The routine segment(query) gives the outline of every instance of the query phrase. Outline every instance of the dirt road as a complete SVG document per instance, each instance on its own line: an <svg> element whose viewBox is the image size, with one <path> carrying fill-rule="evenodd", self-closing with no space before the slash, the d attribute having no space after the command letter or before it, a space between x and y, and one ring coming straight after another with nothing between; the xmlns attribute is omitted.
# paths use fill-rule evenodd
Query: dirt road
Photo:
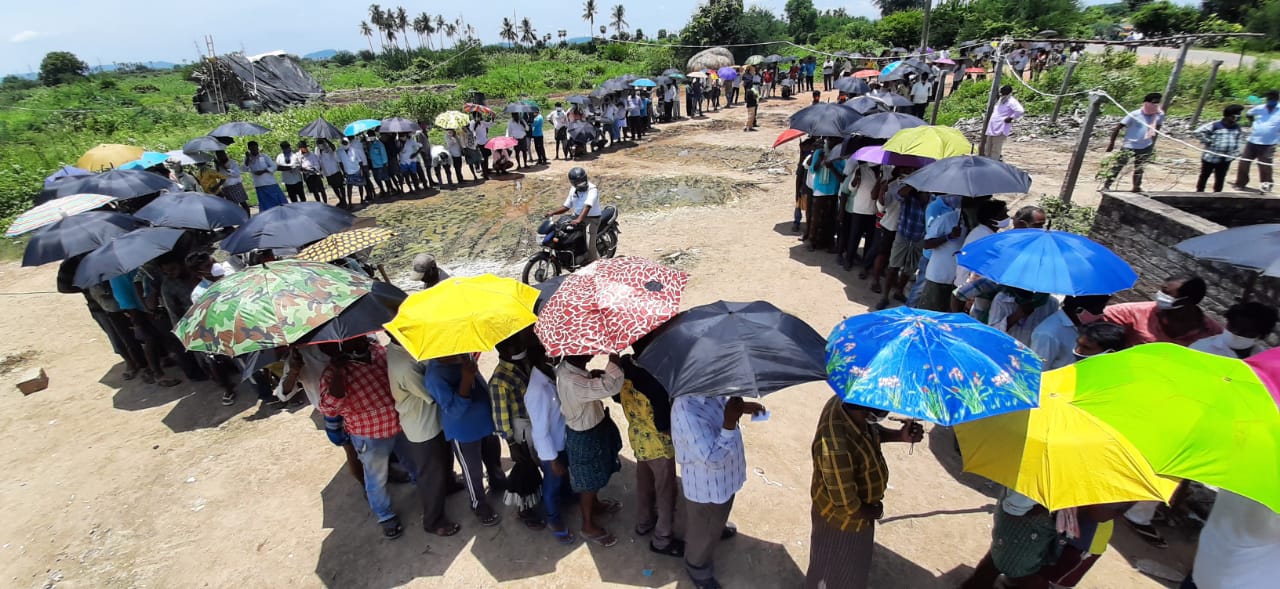
<svg viewBox="0 0 1280 589"><path fill-rule="evenodd" d="M394 488L394 500L408 531L399 541L382 541L357 484L343 469L343 454L327 442L310 408L292 412L260 411L246 389L235 406L221 407L211 386L162 389L120 380L121 367L77 296L19 293L52 291L56 266L25 269L0 264L0 332L7 334L0 365L43 366L52 380L49 389L24 398L11 386L13 372L0 377L0 467L8 474L0 485L0 585L8 587L442 587L687 587L679 561L653 554L630 532L636 522L629 508L606 524L622 540L617 547L559 546L547 532L528 531L509 511L501 527L481 528L467 512L464 496L451 497L447 512L464 524L462 534L447 540L423 534L410 487ZM837 268L830 255L807 251L790 232L794 146L767 149L799 103L776 100L764 104L760 132L741 132L742 107L666 126L640 146L602 155L584 164L602 186L603 199L623 202L621 254L670 259L693 274L685 299L689 306L715 301L764 299L800 315L824 334L843 317L864 312L876 299L862 280ZM872 574L874 588L954 588L987 549L996 488L978 477L962 474L949 432L934 428L924 444L886 448L891 476ZM744 426L750 472L732 515L742 533L719 551L719 577L727 587L791 588L800 585L809 550L809 447L818 411L831 392L817 382L768 397L772 420ZM549 170L425 198L371 206L364 213L401 230L401 239L382 253L396 275L417 251L436 251L449 271L491 270L512 275L531 250L531 218L560 200L568 164L556 161ZM1124 528L1083 587L1137 589L1166 586L1134 570L1134 563L1147 558L1184 572L1193 554L1186 535L1175 531L1170 550L1151 550ZM1071 138L1013 143L1007 158L1031 171L1037 191L1056 193ZM634 465L624 449L624 468L603 494L632 502ZM1188 187L1175 168L1156 168L1147 177L1172 186Z"/></svg>

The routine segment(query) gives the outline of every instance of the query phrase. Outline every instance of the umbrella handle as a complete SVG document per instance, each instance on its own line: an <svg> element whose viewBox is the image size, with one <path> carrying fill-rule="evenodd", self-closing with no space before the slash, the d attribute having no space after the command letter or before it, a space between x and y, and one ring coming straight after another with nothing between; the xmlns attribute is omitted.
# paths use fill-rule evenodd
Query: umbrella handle
<svg viewBox="0 0 1280 589"><path fill-rule="evenodd" d="M913 418L902 418L890 417L889 420L901 423L905 425L915 424L918 420ZM909 455L913 455L915 442L909 443Z"/></svg>

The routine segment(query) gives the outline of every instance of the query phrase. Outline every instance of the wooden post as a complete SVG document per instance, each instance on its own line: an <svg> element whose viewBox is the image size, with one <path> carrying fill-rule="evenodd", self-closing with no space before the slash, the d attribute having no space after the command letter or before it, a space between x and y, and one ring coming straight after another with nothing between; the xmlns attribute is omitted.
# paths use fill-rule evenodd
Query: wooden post
<svg viewBox="0 0 1280 589"><path fill-rule="evenodd" d="M936 125L936 123L941 103L943 99L943 93L946 87L947 72L942 72L935 81L934 101L929 121L929 125Z"/></svg>
<svg viewBox="0 0 1280 589"><path fill-rule="evenodd" d="M1217 76L1219 69L1223 64L1223 60L1213 60L1212 65L1211 72L1202 91L1200 99L1194 114L1192 118L1191 125L1192 130L1198 127L1203 109L1209 98L1215 85Z"/></svg>
<svg viewBox="0 0 1280 589"><path fill-rule="evenodd" d="M930 31L930 22L931 6L934 0L925 0L923 10L922 31L921 44L919 50L919 52L923 54L928 46L928 43Z"/></svg>
<svg viewBox="0 0 1280 589"><path fill-rule="evenodd" d="M1089 110L1079 136L1078 141L1069 163L1066 177L1062 186L1059 198L1065 203L1071 202L1072 197L1095 126L1101 109L1103 98L1102 94L1091 94Z"/></svg>
<svg viewBox="0 0 1280 589"><path fill-rule="evenodd" d="M986 133L995 108L996 101L998 97L1004 62L1003 56L1000 56L995 62L995 69L992 80L992 84L981 130L982 138L979 147L979 154L985 155L987 142Z"/></svg>
<svg viewBox="0 0 1280 589"><path fill-rule="evenodd" d="M1064 97L1068 90L1070 81L1073 75L1074 71L1078 65L1078 61L1071 61L1067 63L1067 69L1065 73L1062 85L1060 89L1059 95L1055 100L1050 122L1051 125L1056 125L1057 123Z"/></svg>
<svg viewBox="0 0 1280 589"><path fill-rule="evenodd" d="M1171 74L1165 89L1161 106L1163 111L1167 113L1169 110L1187 55L1192 43L1192 39L1185 39L1183 41Z"/></svg>

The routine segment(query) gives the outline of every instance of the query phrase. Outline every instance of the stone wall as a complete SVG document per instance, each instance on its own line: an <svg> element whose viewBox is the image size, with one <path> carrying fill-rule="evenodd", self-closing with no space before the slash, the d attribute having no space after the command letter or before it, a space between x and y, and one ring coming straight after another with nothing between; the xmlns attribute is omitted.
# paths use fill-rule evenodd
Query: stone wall
<svg viewBox="0 0 1280 589"><path fill-rule="evenodd" d="M1149 197L1159 202L1170 205L1188 213L1225 227L1236 227L1246 225L1269 223L1280 223L1280 198L1257 195L1243 194L1166 193L1150 193Z"/></svg>
<svg viewBox="0 0 1280 589"><path fill-rule="evenodd" d="M1155 194L1150 197L1141 194L1105 192L1089 237L1106 246L1128 261L1139 275L1139 281L1135 288L1116 295L1117 302L1148 301L1165 279L1176 275L1195 274L1204 278L1209 286L1207 298L1203 305L1207 311L1219 318L1241 295L1251 273L1229 265L1200 261L1176 250L1173 246L1186 239L1223 230L1226 226L1191 213L1184 209L1200 211L1226 221L1256 219L1267 211L1280 211L1280 200L1243 197L1209 197L1180 194ZM1280 307L1280 278L1262 277L1256 283L1251 299ZM1251 216L1245 202L1250 202L1259 216ZM1275 222L1254 220L1234 225Z"/></svg>

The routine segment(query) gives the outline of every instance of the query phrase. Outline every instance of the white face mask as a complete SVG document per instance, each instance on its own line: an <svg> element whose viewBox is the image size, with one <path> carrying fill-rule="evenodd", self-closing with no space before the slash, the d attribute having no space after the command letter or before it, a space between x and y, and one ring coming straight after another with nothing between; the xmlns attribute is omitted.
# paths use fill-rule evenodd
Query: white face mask
<svg viewBox="0 0 1280 589"><path fill-rule="evenodd" d="M1255 338L1244 337L1230 332L1225 332L1229 339L1228 343L1228 347L1233 350L1251 350L1256 344L1258 340Z"/></svg>
<svg viewBox="0 0 1280 589"><path fill-rule="evenodd" d="M1073 354L1076 358L1081 360L1089 358L1095 356L1093 355L1086 355L1081 353L1077 348L1073 348ZM1109 349L1095 355L1097 355L1101 355L1111 353L1114 351Z"/></svg>
<svg viewBox="0 0 1280 589"><path fill-rule="evenodd" d="M1179 299L1162 291L1155 293L1153 298L1156 303L1157 309L1166 311L1176 309L1182 307L1183 305L1178 304Z"/></svg>

